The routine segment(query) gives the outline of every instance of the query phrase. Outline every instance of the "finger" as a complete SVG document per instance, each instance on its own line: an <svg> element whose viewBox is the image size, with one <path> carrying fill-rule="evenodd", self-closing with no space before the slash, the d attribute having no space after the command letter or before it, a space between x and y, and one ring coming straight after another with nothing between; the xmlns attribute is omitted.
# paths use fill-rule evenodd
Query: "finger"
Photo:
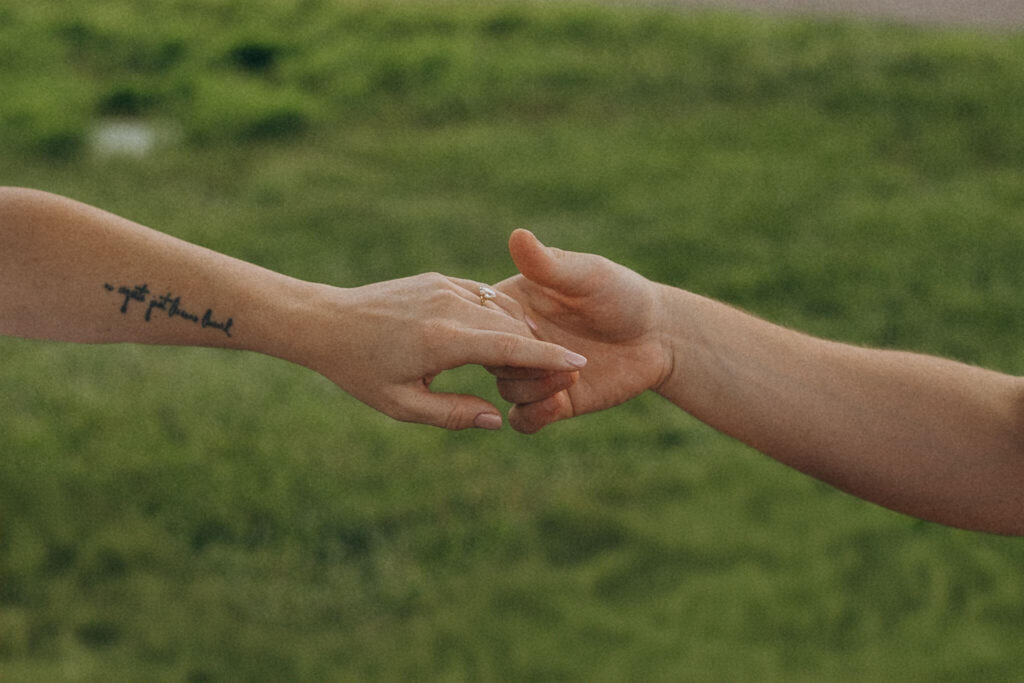
<svg viewBox="0 0 1024 683"><path fill-rule="evenodd" d="M586 365L587 359L583 356L558 345L513 333L485 330L468 330L459 343L447 347L449 368L470 363L490 367L498 367L505 366L569 372L580 370Z"/></svg>
<svg viewBox="0 0 1024 683"><path fill-rule="evenodd" d="M516 380L498 379L497 386L499 393L504 400L518 404L525 404L539 402L569 388L575 384L578 379L579 373L554 373L542 378L522 380Z"/></svg>
<svg viewBox="0 0 1024 683"><path fill-rule="evenodd" d="M498 332L533 337L532 328L520 310L518 318L498 306L492 304L493 300L487 300L483 306L480 302L480 296L473 294L458 282L451 282L452 286L450 292L461 300L456 309L448 309L447 315L458 320L458 333L450 326L443 327L453 335L463 335L466 328L471 329ZM457 350L463 342L456 343L455 339L448 339ZM511 297L504 296L514 302Z"/></svg>
<svg viewBox="0 0 1024 683"><path fill-rule="evenodd" d="M593 270L595 256L544 246L529 230L517 229L511 235L509 241L509 249L513 260L522 275L536 284L554 289L564 294L576 296L586 294L591 288L589 280Z"/></svg>
<svg viewBox="0 0 1024 683"><path fill-rule="evenodd" d="M466 298L486 307L495 307L505 312L519 321L526 322L526 317L522 307L516 299L492 286L461 278L448 278L461 287L463 294ZM480 287L486 287L496 295L492 298L486 298L481 301Z"/></svg>
<svg viewBox="0 0 1024 683"><path fill-rule="evenodd" d="M540 402L514 405L509 414L509 424L517 431L527 434L531 434L554 422L572 417L572 406L567 393L563 391Z"/></svg>
<svg viewBox="0 0 1024 683"><path fill-rule="evenodd" d="M410 389L404 399L402 407L394 417L402 421L421 423L449 430L461 430L469 428L479 428L497 431L502 425L502 417L496 407L482 398L470 395L445 393L434 393L427 390Z"/></svg>
<svg viewBox="0 0 1024 683"><path fill-rule="evenodd" d="M493 366L485 366L485 369L498 379L515 380L527 380L544 378L554 373L554 371L546 370L535 368L525 368L506 366L495 367Z"/></svg>

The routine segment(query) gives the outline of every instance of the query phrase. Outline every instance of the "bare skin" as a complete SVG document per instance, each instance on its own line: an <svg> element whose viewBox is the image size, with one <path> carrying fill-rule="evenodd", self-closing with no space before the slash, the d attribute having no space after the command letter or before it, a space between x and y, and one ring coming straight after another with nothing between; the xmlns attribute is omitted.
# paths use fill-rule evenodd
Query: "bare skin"
<svg viewBox="0 0 1024 683"><path fill-rule="evenodd" d="M521 274L501 283L498 288L519 300L541 338L573 348L590 359L573 385L554 394L555 375L519 370L494 369L502 396L516 403L508 419L517 430L532 433L554 422L616 405L651 389L701 420L788 465L860 497L901 512L951 526L1024 536L1024 383L1023 379L943 359L914 353L860 348L812 337L775 325L713 300L653 282L602 257L544 247L527 231L515 231L510 240L511 254Z"/></svg>
<svg viewBox="0 0 1024 683"><path fill-rule="evenodd" d="M41 191L0 187L0 335L85 343L125 342L198 346L255 351L297 363L323 374L353 396L394 418L452 429L501 427L502 417L494 405L476 396L432 393L430 382L441 372L464 364L505 365L571 372L586 363L582 357L554 344L535 340L518 304L505 294L482 304L476 283L433 273L346 289L298 280L175 238L85 204Z"/></svg>

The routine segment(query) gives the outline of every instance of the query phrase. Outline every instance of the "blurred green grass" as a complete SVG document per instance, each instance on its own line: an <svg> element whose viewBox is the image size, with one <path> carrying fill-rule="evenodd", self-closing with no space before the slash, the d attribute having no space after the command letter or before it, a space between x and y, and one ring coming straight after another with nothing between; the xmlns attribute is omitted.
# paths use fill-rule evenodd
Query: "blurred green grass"
<svg viewBox="0 0 1024 683"><path fill-rule="evenodd" d="M553 245L605 254L657 279L724 299L774 320L845 341L939 353L1016 374L1024 374L1024 190L1024 40L1021 36L858 22L524 3L451 4L209 0L101 1L73 5L45 2L0 5L0 182L64 193L190 240L295 276L347 286L431 270L492 282L512 273L503 243L513 226L528 226ZM1024 623L1020 542L923 524L849 498L766 460L651 397L535 435L451 433L387 421L305 370L261 357L205 350L70 346L0 339L0 677L5 681L108 680L1020 680ZM98 122L111 117L147 121L175 132L146 158L98 155L90 137ZM441 378L440 387L496 395L484 373L469 368Z"/></svg>

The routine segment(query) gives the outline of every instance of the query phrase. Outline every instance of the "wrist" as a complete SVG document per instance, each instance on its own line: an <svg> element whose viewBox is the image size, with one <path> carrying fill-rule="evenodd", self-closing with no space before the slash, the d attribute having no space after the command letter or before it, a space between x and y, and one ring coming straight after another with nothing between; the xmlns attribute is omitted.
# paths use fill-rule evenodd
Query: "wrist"
<svg viewBox="0 0 1024 683"><path fill-rule="evenodd" d="M247 335L243 343L246 349L304 365L309 365L310 347L316 341L317 317L323 315L324 285L284 276L278 276L271 279L256 296L252 303L249 322L246 326Z"/></svg>
<svg viewBox="0 0 1024 683"><path fill-rule="evenodd" d="M694 347L699 341L693 336L699 333L700 326L697 320L697 312L701 298L689 292L667 285L658 284L656 291L656 316L659 345L664 361L664 371L653 391L680 406L683 399L682 394L690 375L688 359Z"/></svg>

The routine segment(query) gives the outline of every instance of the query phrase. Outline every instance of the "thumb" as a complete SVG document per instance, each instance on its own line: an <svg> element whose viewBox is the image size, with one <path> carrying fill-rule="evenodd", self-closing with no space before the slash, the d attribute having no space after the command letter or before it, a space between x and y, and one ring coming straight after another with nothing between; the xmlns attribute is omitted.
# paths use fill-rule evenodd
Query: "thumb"
<svg viewBox="0 0 1024 683"><path fill-rule="evenodd" d="M517 229L510 235L509 248L511 256L520 273L529 280L539 285L553 289L568 295L580 295L589 292L587 280L593 269L592 256L545 246L529 230Z"/></svg>
<svg viewBox="0 0 1024 683"><path fill-rule="evenodd" d="M452 430L460 430L470 428L478 428L496 430L502 426L502 418L500 413L492 404L481 398L470 395L447 393L435 393L425 389L410 392L405 403L403 414L398 419L409 422L415 422Z"/></svg>

